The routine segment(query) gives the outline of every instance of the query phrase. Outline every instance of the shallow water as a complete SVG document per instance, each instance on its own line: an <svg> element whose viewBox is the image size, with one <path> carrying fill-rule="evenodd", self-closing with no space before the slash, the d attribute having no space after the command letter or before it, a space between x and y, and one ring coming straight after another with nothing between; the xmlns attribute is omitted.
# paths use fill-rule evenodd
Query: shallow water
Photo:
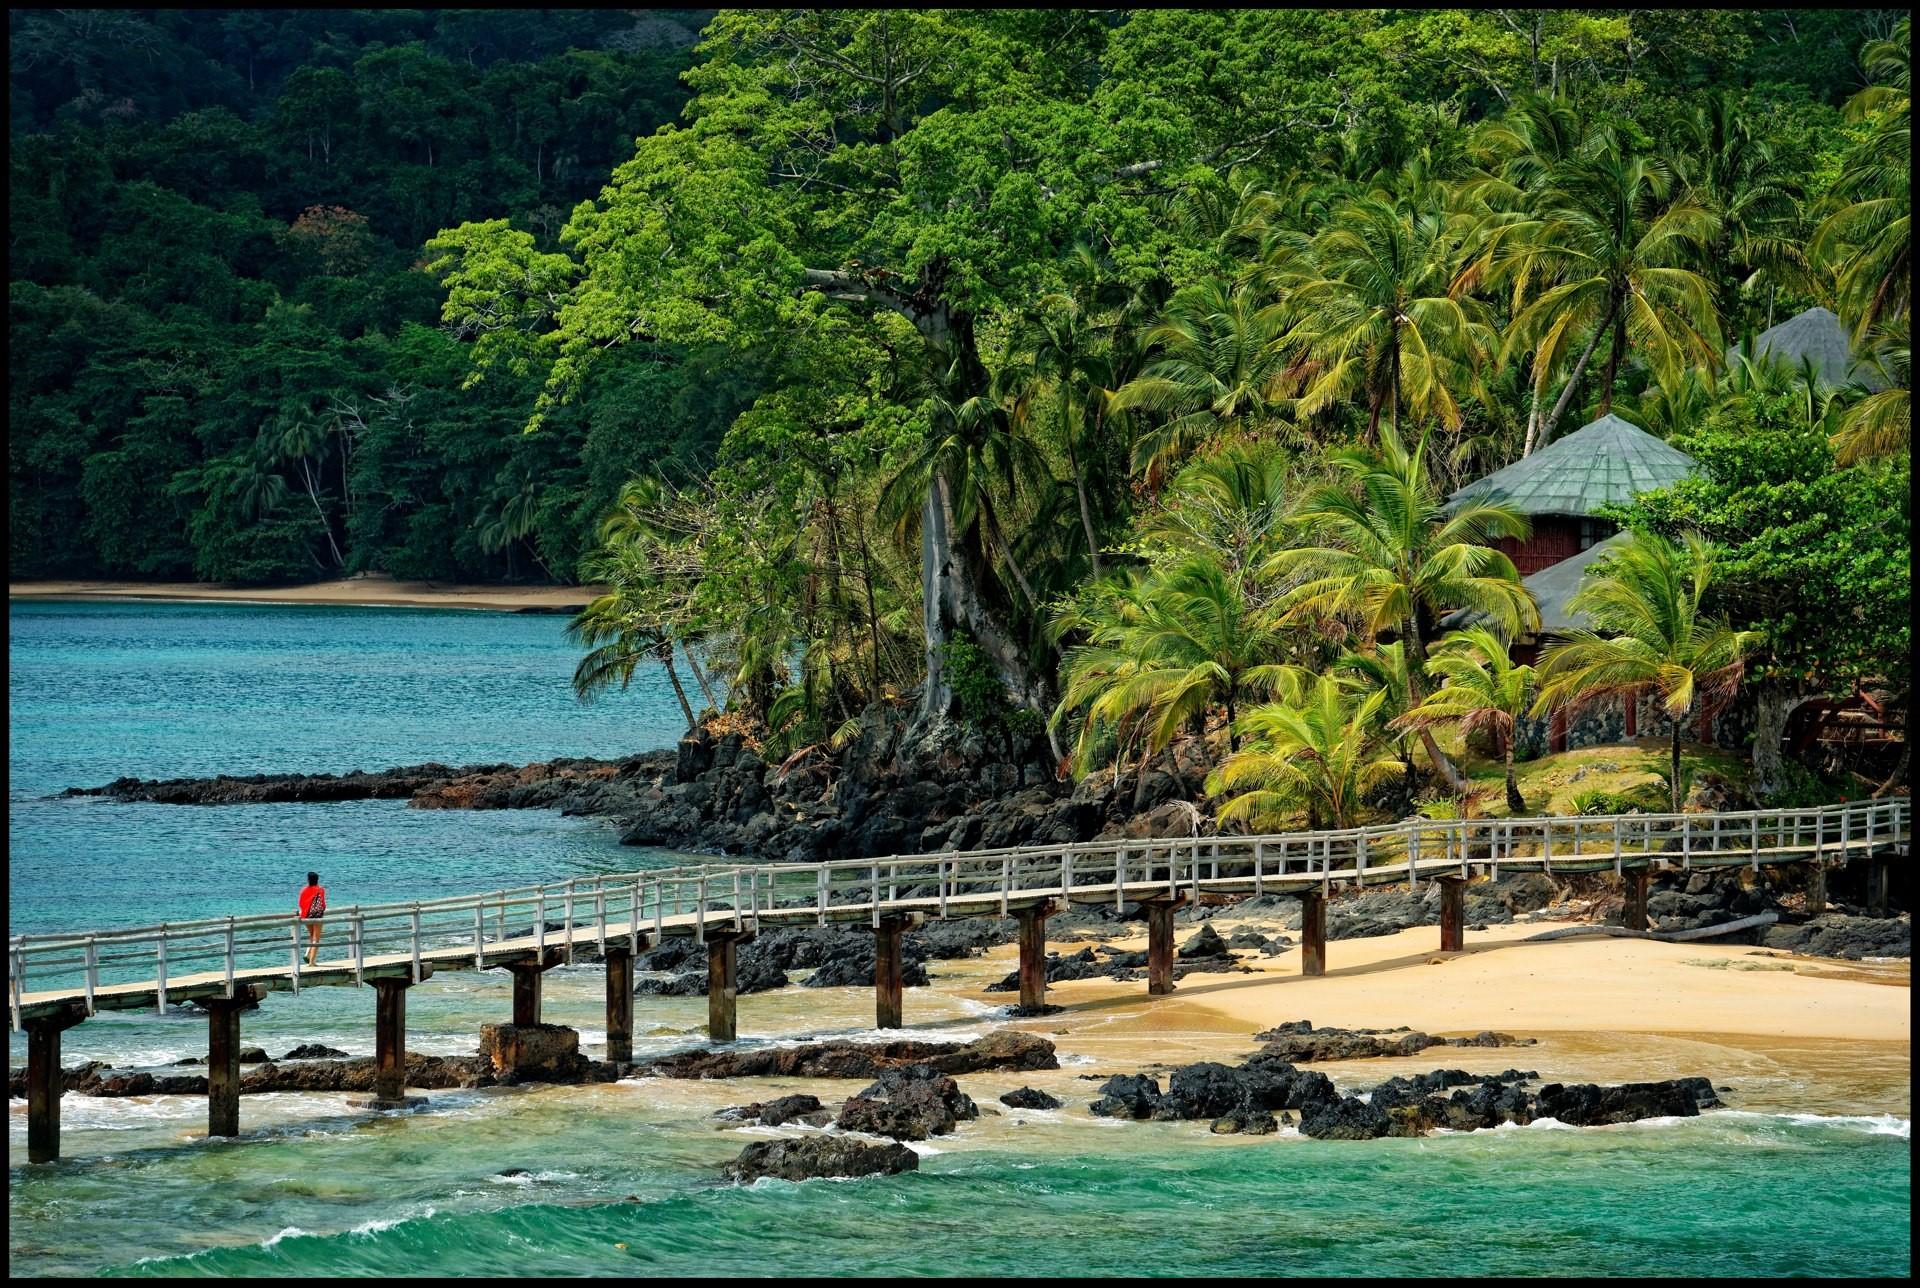
<svg viewBox="0 0 1920 1288"><path fill-rule="evenodd" d="M1736 1039L1544 1034L1540 1046L1327 1066L1347 1088L1443 1064L1490 1072L1517 1064L1552 1079L1713 1073L1734 1109L1699 1118L1590 1130L1535 1128L1362 1143L1212 1137L1200 1124L1113 1124L1085 1113L1099 1076L1246 1051L1247 1035L1215 1014L1101 985L1075 985L1055 1000L1098 1003L1021 1026L1055 1038L1064 1067L1044 1073L970 1075L961 1081L988 1114L925 1147L917 1174L865 1181L718 1185L718 1166L765 1132L717 1125L714 1109L798 1090L833 1101L858 1087L819 1079L699 1083L639 1078L608 1086L432 1093L426 1112L376 1121L331 1095L244 1096L240 1139L207 1141L202 1098L63 1099L63 1161L26 1167L24 1104L10 1111L9 1269L15 1274L1458 1274L1901 1274L1910 1258L1908 1052L1897 1044L1795 1044ZM396 802L190 809L42 799L59 788L117 777L622 754L671 741L678 719L654 676L597 708L579 708L565 686L574 655L556 618L405 610L37 603L12 607L9 920L11 933L281 907L307 866L321 866L338 902L404 898L666 860L617 845L608 827L542 813L413 812ZM276 993L243 1018L242 1040L277 1055L299 1041L372 1052L371 991ZM205 1052L205 1017L186 1010L97 1016L64 1036L64 1059L156 1067ZM445 1054L472 1052L478 1026L509 1014L505 976L448 973L411 990L408 1047ZM791 988L740 1000L744 1042L864 1032L873 1014L868 990ZM906 995L915 1034L965 1040L1005 1022L981 986L1011 966L1004 948L985 959L933 964L935 985ZM604 1041L600 971L582 963L547 975L544 1017L576 1026L592 1052ZM643 997L635 1010L642 1058L702 1041L705 999ZM1059 1112L994 1111L997 1095L1028 1083L1068 1102Z"/></svg>

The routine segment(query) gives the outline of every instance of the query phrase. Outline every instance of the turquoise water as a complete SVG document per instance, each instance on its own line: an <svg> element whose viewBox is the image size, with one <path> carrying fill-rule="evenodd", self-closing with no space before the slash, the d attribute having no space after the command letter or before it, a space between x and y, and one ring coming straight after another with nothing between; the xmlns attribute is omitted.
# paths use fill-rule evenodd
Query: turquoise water
<svg viewBox="0 0 1920 1288"><path fill-rule="evenodd" d="M201 1099L64 1099L62 1162L26 1167L24 1106L10 1113L9 1271L18 1274L272 1275L565 1274L1379 1274L1896 1275L1910 1259L1910 1126L1904 1109L1827 1093L1813 1115L1794 1076L1740 1071L1740 1112L1587 1131L1547 1127L1363 1144L1212 1137L1198 1124L1106 1124L1085 1114L1092 1073L1227 1052L1219 1033L1155 1033L1156 1053L1099 1046L1104 1014L1065 1014L1035 1026L1059 1037L1063 1070L962 1079L981 1105L1026 1082L1068 1101L1061 1112L1004 1111L927 1146L915 1175L849 1182L718 1184L718 1166L762 1132L716 1126L715 1108L801 1089L831 1101L855 1088L830 1082L680 1083L639 1078L608 1086L435 1093L425 1113L377 1121L329 1095L245 1096L240 1139L209 1142ZM325 871L336 903L404 898L667 861L667 856L618 846L609 827L541 812L415 812L396 802L194 809L44 799L62 787L139 776L622 754L671 742L678 714L656 675L592 708L575 704L565 682L575 656L557 618L483 613L185 605L24 603L10 612L10 930L15 933L279 908L310 865ZM243 1040L275 1053L318 1040L358 1055L372 1052L371 991L313 989L272 995L243 1021ZM64 1035L63 1058L151 1068L205 1053L205 1018L183 1010L98 1016ZM411 990L408 1046L421 1052L471 1053L478 1025L507 1016L505 977L448 972ZM744 1042L866 1031L873 1005L867 989L789 989L741 1000ZM909 991L908 1018L927 1036L970 1038L1002 1021L977 992L1006 962L935 963L935 987ZM583 963L547 976L546 1018L578 1027L590 1052L604 1041L599 973ZM701 1041L705 999L645 999L637 1009L639 1055ZM1578 1069L1547 1044L1527 1064L1564 1077ZM1501 1068L1512 1052L1454 1052L1446 1062ZM1438 1062L1366 1070L1359 1083Z"/></svg>

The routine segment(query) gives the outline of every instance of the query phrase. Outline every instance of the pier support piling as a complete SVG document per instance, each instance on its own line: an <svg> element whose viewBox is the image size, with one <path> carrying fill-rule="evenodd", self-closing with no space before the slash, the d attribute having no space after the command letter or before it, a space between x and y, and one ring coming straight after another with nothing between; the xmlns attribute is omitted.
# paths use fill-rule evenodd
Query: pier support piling
<svg viewBox="0 0 1920 1288"><path fill-rule="evenodd" d="M512 1023L516 1026L535 1026L541 1023L542 980L544 973L564 961L564 951L560 949L548 949L543 952L518 959L497 963L511 974L513 983Z"/></svg>
<svg viewBox="0 0 1920 1288"><path fill-rule="evenodd" d="M1438 882L1440 890L1440 952L1464 952L1465 919L1464 902L1465 881L1458 878L1441 878Z"/></svg>
<svg viewBox="0 0 1920 1288"><path fill-rule="evenodd" d="M1650 870L1644 867L1627 871L1624 875L1623 927L1630 930L1645 931L1649 928L1648 915L1648 896L1650 877Z"/></svg>
<svg viewBox="0 0 1920 1288"><path fill-rule="evenodd" d="M85 1007L74 1004L51 1015L25 1021L23 1025L28 1035L28 1156L30 1164L58 1161L60 1149L60 1099L64 1091L64 1077L60 1063L61 1033L85 1019Z"/></svg>
<svg viewBox="0 0 1920 1288"><path fill-rule="evenodd" d="M1302 907L1302 975L1310 977L1325 976L1326 970L1325 894L1313 892L1303 892L1300 896Z"/></svg>
<svg viewBox="0 0 1920 1288"><path fill-rule="evenodd" d="M1036 1010L1044 1006L1047 977L1045 950L1045 922L1058 908L1052 901L1017 910L1018 927L1019 965L1018 969L1020 1006L1023 1010Z"/></svg>
<svg viewBox="0 0 1920 1288"><path fill-rule="evenodd" d="M208 1136L239 1136L240 1018L242 1011L256 1005L265 990L258 986L237 989L234 998L210 998L203 1001L209 1022L208 1069Z"/></svg>
<svg viewBox="0 0 1920 1288"><path fill-rule="evenodd" d="M406 1000L408 991L415 981L409 975L369 979L376 994L376 1047L373 1098L360 1105L377 1110L395 1110L413 1107L404 1095L405 1077ZM420 980L431 977L431 967L421 966Z"/></svg>
<svg viewBox="0 0 1920 1288"><path fill-rule="evenodd" d="M604 953L606 971L605 1004L608 1061L617 1065L631 1065L632 1059L633 1008L634 1004L633 956L630 944L608 941Z"/></svg>
<svg viewBox="0 0 1920 1288"><path fill-rule="evenodd" d="M1827 865L1821 860L1815 859L1809 862L1810 873L1806 904L1808 914L1814 915L1825 911L1827 906Z"/></svg>
<svg viewBox="0 0 1920 1288"><path fill-rule="evenodd" d="M1187 901L1183 897L1143 901L1142 906L1146 913L1148 926L1148 991L1150 996L1166 995L1173 991L1174 939L1173 915Z"/></svg>
<svg viewBox="0 0 1920 1288"><path fill-rule="evenodd" d="M709 931L706 936L708 959L709 1041L716 1043L731 1043L737 1038L737 980L736 945L753 938L751 933Z"/></svg>
<svg viewBox="0 0 1920 1288"><path fill-rule="evenodd" d="M876 1027L882 1029L895 1029L903 1027L903 961L902 944L904 933L912 923L910 919L901 917L885 917L873 929L875 940L875 966L874 970Z"/></svg>
<svg viewBox="0 0 1920 1288"><path fill-rule="evenodd" d="M1868 906L1870 915L1883 919L1889 915L1890 901L1890 881L1891 865L1885 857L1877 855L1869 859L1869 895Z"/></svg>

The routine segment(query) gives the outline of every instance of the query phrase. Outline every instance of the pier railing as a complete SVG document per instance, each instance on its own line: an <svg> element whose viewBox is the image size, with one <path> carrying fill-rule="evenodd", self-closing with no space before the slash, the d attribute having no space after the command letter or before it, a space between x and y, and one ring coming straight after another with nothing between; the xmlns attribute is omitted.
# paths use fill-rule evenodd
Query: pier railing
<svg viewBox="0 0 1920 1288"><path fill-rule="evenodd" d="M581 945L640 947L641 938L757 929L763 918L778 924L880 919L909 912L938 917L1003 913L1039 898L1126 903L1162 894L1279 893L1469 876L1473 871L1618 872L1635 866L1702 868L1824 861L1906 847L1911 803L1903 797L1819 807L1720 813L1414 820L1373 827L1260 835L1106 841L789 864L715 863L626 872L440 899L348 907L328 912L317 966L307 966L309 924L294 914L263 914L87 932L14 936L9 941L9 994L13 1028L20 1029L22 1002L69 996L93 1012L106 994L137 983L164 1010L170 988L231 997L242 977L272 973L298 991L303 975L324 972L327 984L399 967L420 979L424 966L486 968L505 951L572 954Z"/></svg>

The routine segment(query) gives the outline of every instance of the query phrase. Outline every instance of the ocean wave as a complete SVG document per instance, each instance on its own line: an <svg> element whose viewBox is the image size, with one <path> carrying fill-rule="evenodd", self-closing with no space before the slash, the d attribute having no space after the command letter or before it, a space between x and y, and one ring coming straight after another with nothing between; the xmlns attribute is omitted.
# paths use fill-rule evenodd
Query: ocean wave
<svg viewBox="0 0 1920 1288"><path fill-rule="evenodd" d="M396 1226L405 1221L417 1218L427 1218L434 1215L435 1209L429 1206L417 1212L410 1212L391 1218L376 1218L367 1220L348 1231L349 1235L367 1237Z"/></svg>
<svg viewBox="0 0 1920 1288"><path fill-rule="evenodd" d="M1751 1111L1727 1110L1714 1112L1710 1117L1721 1119L1747 1119L1777 1122L1799 1127L1826 1127L1911 1140L1911 1119L1889 1113L1862 1115L1805 1113L1763 1113Z"/></svg>
<svg viewBox="0 0 1920 1288"><path fill-rule="evenodd" d="M551 1183L580 1178L581 1174L569 1171L553 1170L544 1170L536 1172L522 1172L511 1175L497 1174L489 1176L487 1180L494 1185L527 1186L542 1183Z"/></svg>

